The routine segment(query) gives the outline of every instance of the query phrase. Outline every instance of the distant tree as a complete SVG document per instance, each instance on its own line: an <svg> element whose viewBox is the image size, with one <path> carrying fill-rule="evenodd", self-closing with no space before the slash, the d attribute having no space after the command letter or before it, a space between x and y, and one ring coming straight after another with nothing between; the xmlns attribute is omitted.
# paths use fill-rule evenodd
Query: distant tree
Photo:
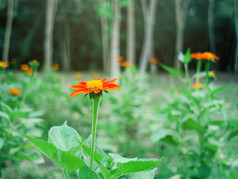
<svg viewBox="0 0 238 179"><path fill-rule="evenodd" d="M144 19L144 31L145 31L143 44L142 51L139 64L139 71L141 72L145 72L147 68L149 58L152 57L153 53L153 49L152 51L153 45L153 35L155 19L156 11L157 0L150 0L150 4L148 6L146 0L141 0L143 13Z"/></svg>
<svg viewBox="0 0 238 179"><path fill-rule="evenodd" d="M6 62L8 61L9 55L10 42L12 27L13 17L14 1L12 0L7 0L8 4L7 2L7 19L5 31L4 42L3 49L2 60Z"/></svg>
<svg viewBox="0 0 238 179"><path fill-rule="evenodd" d="M135 0L129 0L129 5L127 9L127 54L127 61L128 61L134 64L135 62L135 57L136 59L135 52L135 32L136 34L135 27L135 21L134 14Z"/></svg>
<svg viewBox="0 0 238 179"><path fill-rule="evenodd" d="M184 35L185 24L188 11L189 7L190 0L175 0L175 4L176 28L176 43L175 50L174 65L177 69L181 69L181 64L179 60L178 61L178 56L181 50L182 51L183 51Z"/></svg>
<svg viewBox="0 0 238 179"><path fill-rule="evenodd" d="M215 39L214 24L214 6L215 0L209 0L208 11L208 26L209 38L210 50L212 53L216 53L215 43Z"/></svg>
<svg viewBox="0 0 238 179"><path fill-rule="evenodd" d="M238 0L234 0L234 4L235 16L235 26L236 42L236 48L235 53L234 68L234 72L237 73L238 73Z"/></svg>
<svg viewBox="0 0 238 179"><path fill-rule="evenodd" d="M120 72L120 68L119 64L116 60L117 58L120 54L120 16L121 12L120 7L118 0L113 0L112 5L112 6L114 10L114 19L112 23L111 36L111 70L110 68L111 77L113 78L117 77L118 79Z"/></svg>
<svg viewBox="0 0 238 179"><path fill-rule="evenodd" d="M44 68L47 72L48 71L50 70L52 65L53 51L53 37L54 21L56 10L57 4L57 0L47 0L46 3L46 11L45 28L44 46Z"/></svg>

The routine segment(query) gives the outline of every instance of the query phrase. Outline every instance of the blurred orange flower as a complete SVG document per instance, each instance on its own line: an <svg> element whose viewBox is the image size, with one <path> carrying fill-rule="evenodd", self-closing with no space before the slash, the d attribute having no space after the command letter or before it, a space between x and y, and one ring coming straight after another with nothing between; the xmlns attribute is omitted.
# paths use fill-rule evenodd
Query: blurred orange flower
<svg viewBox="0 0 238 179"><path fill-rule="evenodd" d="M75 76L78 80L79 79L84 75L82 73L78 72L76 74L75 72Z"/></svg>
<svg viewBox="0 0 238 179"><path fill-rule="evenodd" d="M6 62L0 61L0 68L7 68L8 67L8 63Z"/></svg>
<svg viewBox="0 0 238 179"><path fill-rule="evenodd" d="M202 87L202 83L193 83L192 87L195 89L200 89Z"/></svg>
<svg viewBox="0 0 238 179"><path fill-rule="evenodd" d="M215 62L220 59L218 58L220 57L218 57L214 54L213 54L210 52L205 52L203 53L199 52L197 53L193 53L191 54L191 58L193 58L199 60L210 60Z"/></svg>
<svg viewBox="0 0 238 179"><path fill-rule="evenodd" d="M116 60L116 61L121 62L125 59L124 58L123 56L118 56Z"/></svg>
<svg viewBox="0 0 238 179"><path fill-rule="evenodd" d="M91 93L98 94L100 91L115 90L122 88L119 85L115 84L114 84L117 79L117 78L110 81L105 82L108 78L101 79L99 78L100 79L95 79L91 81L89 81L79 82L78 84L71 86L72 89L76 89L73 93L72 91L71 97L73 97L77 95L82 93L87 94Z"/></svg>
<svg viewBox="0 0 238 179"><path fill-rule="evenodd" d="M20 67L21 70L26 71L30 68L27 64L21 64Z"/></svg>
<svg viewBox="0 0 238 179"><path fill-rule="evenodd" d="M149 62L154 64L158 64L158 59L154 57L153 57L151 58L150 58Z"/></svg>
<svg viewBox="0 0 238 179"><path fill-rule="evenodd" d="M53 64L52 67L53 71L58 71L60 67L59 64Z"/></svg>
<svg viewBox="0 0 238 179"><path fill-rule="evenodd" d="M93 72L91 73L92 77L98 77L99 75L99 73L97 72Z"/></svg>
<svg viewBox="0 0 238 179"><path fill-rule="evenodd" d="M134 65L130 62L128 61L125 61L121 62L120 66L123 67L132 67Z"/></svg>
<svg viewBox="0 0 238 179"><path fill-rule="evenodd" d="M18 95L22 94L22 91L21 90L17 88L12 88L14 89L9 89L8 92L9 94L17 96L15 95Z"/></svg>
<svg viewBox="0 0 238 179"><path fill-rule="evenodd" d="M32 68L29 67L29 68L26 72L27 75L32 75ZM37 74L37 70L36 69L35 74Z"/></svg>

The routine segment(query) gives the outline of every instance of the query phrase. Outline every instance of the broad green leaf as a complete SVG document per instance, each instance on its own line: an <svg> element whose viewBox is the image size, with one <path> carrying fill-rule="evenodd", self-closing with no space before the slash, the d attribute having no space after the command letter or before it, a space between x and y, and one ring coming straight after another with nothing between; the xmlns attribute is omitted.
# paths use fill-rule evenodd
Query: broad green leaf
<svg viewBox="0 0 238 179"><path fill-rule="evenodd" d="M44 160L41 155L36 152L32 150L28 150L24 151L19 151L14 154L15 157L20 159L23 160L27 160L38 164L42 164L44 161Z"/></svg>
<svg viewBox="0 0 238 179"><path fill-rule="evenodd" d="M151 135L151 139L152 143L154 143L168 135L171 131L167 129L163 128L161 128L153 132L152 137Z"/></svg>
<svg viewBox="0 0 238 179"><path fill-rule="evenodd" d="M118 163L116 164L117 168L111 171L113 177L117 178L118 177L123 175L127 175L127 174L139 172L152 170L153 169L159 165L163 159L163 158L159 159L139 159L135 161L131 161L123 163Z"/></svg>
<svg viewBox="0 0 238 179"><path fill-rule="evenodd" d="M179 77L182 77L182 72L179 71L171 67L161 64L160 65L161 67L167 71L172 75Z"/></svg>
<svg viewBox="0 0 238 179"><path fill-rule="evenodd" d="M55 155L55 160L54 158L55 163L58 163L56 164L60 166L68 173L70 173L76 170L85 166L85 164L83 160L81 158L70 154L70 152L65 151L61 151L59 150Z"/></svg>
<svg viewBox="0 0 238 179"><path fill-rule="evenodd" d="M182 128L186 130L186 129L191 130L191 129L199 131L201 128L200 124L196 122L196 121L191 118L188 118L187 120L183 122L182 127Z"/></svg>
<svg viewBox="0 0 238 179"><path fill-rule="evenodd" d="M101 177L87 166L86 164L85 166L79 169L79 178L82 179L101 179Z"/></svg>
<svg viewBox="0 0 238 179"><path fill-rule="evenodd" d="M63 151L70 151L77 147L78 147L79 144L78 144L77 140L81 141L81 138L75 129L72 128L67 125L67 121L61 126L55 126L53 127L49 130L49 134L48 141L53 144L59 149Z"/></svg>
<svg viewBox="0 0 238 179"><path fill-rule="evenodd" d="M136 158L125 158L117 154L109 153L109 154L112 158L114 163L125 163L131 161L135 161L138 159Z"/></svg>
<svg viewBox="0 0 238 179"><path fill-rule="evenodd" d="M20 133L20 134L26 138L36 147L43 153L48 157L51 159L53 159L53 155L57 152L57 148L52 144L43 140L34 138Z"/></svg>

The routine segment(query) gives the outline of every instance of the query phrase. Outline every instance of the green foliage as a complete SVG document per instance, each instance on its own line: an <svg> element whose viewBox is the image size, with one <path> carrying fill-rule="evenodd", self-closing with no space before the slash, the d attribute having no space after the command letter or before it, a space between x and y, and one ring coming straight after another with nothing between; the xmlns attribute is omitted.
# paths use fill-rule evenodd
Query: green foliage
<svg viewBox="0 0 238 179"><path fill-rule="evenodd" d="M49 142L38 139L22 134L21 135L28 139L34 145L43 153L53 161L57 165L62 168L65 172L69 173L73 172L79 168L79 177L82 171L82 177L87 177L91 176L94 178L100 178L100 173L95 166L93 170L87 166L88 161L89 161L87 156L91 157L91 148L85 144L89 144L89 140L91 140L91 137L83 143L80 142L80 137L73 128L69 127L66 122L62 126L52 127L49 132ZM104 178L109 178L113 179L125 175L133 173L142 172L152 170L159 165L162 160L162 158L158 160L156 159L127 159L123 158L118 155L109 154L110 156L109 158L105 155L103 151L97 147L96 150L94 160L100 169L102 174ZM110 163L114 163L113 167L107 168L107 165L103 161L109 162L110 157ZM77 153L78 150L83 150L83 153ZM67 145L72 147L65 148ZM78 143L77 147L75 142L79 142ZM119 156L120 160L116 160ZM62 149L66 150L68 151L62 151ZM62 141L60 139L62 135ZM53 142L55 145L52 144L52 140ZM77 148L77 150L73 149Z"/></svg>
<svg viewBox="0 0 238 179"><path fill-rule="evenodd" d="M179 71L171 67L167 66L163 64L160 64L161 67L170 73L170 74L181 78L182 76L182 72Z"/></svg>

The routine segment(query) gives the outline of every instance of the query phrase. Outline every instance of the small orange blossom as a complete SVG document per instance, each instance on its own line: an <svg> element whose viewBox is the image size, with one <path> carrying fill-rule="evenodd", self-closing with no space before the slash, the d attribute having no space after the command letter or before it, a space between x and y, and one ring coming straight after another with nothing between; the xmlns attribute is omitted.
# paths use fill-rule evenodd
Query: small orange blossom
<svg viewBox="0 0 238 179"><path fill-rule="evenodd" d="M52 67L53 71L58 71L60 67L59 64L53 64Z"/></svg>
<svg viewBox="0 0 238 179"><path fill-rule="evenodd" d="M21 64L20 67L21 70L26 71L30 68L27 64Z"/></svg>
<svg viewBox="0 0 238 179"><path fill-rule="evenodd" d="M8 93L15 96L18 95L22 94L22 91L21 90L17 88L12 88L14 89L10 89L9 88Z"/></svg>
<svg viewBox="0 0 238 179"><path fill-rule="evenodd" d="M121 62L125 59L124 58L123 56L118 56L116 60L116 61Z"/></svg>
<svg viewBox="0 0 238 179"><path fill-rule="evenodd" d="M78 72L76 74L75 72L75 76L78 80L79 79L83 76L82 73Z"/></svg>
<svg viewBox="0 0 238 179"><path fill-rule="evenodd" d="M8 67L8 63L6 62L0 61L0 67L3 68L7 68Z"/></svg>
<svg viewBox="0 0 238 179"><path fill-rule="evenodd" d="M117 79L117 78L110 81L105 82L108 78L101 79L99 78L100 79L96 79L89 81L79 82L78 84L71 86L72 89L76 89L73 93L72 91L71 97L73 97L77 95L82 93L86 94L93 93L97 94L101 91L103 91L107 92L107 90L116 90L122 88L119 85L115 84L114 84Z"/></svg>
<svg viewBox="0 0 238 179"><path fill-rule="evenodd" d="M91 73L92 77L98 77L99 75L99 73L97 72L93 72Z"/></svg>
<svg viewBox="0 0 238 179"><path fill-rule="evenodd" d="M150 58L149 62L154 64L158 64L158 59L154 57L153 57L151 58Z"/></svg>
<svg viewBox="0 0 238 179"><path fill-rule="evenodd" d="M210 60L214 62L217 62L215 61L219 60L219 56L218 58L215 54L210 53L212 52L206 52L202 53L200 52L196 52L198 53L193 53L191 54L191 58L193 58L199 60Z"/></svg>
<svg viewBox="0 0 238 179"><path fill-rule="evenodd" d="M195 89L200 89L202 87L202 83L193 83L192 87Z"/></svg>
<svg viewBox="0 0 238 179"><path fill-rule="evenodd" d="M123 67L132 67L134 65L130 62L128 61L125 61L121 62L120 66Z"/></svg>

